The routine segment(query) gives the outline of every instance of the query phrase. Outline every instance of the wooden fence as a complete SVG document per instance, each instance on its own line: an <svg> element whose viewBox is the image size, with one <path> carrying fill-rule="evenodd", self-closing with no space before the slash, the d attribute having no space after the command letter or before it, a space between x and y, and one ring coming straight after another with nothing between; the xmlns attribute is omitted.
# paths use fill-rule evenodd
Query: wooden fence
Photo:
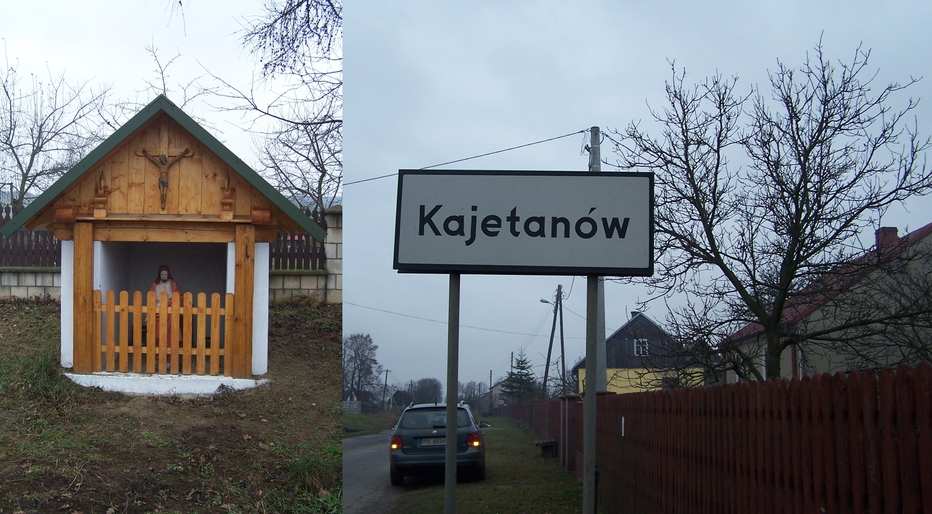
<svg viewBox="0 0 932 514"><path fill-rule="evenodd" d="M49 231L42 229L31 231L21 228L9 238L0 236L0 266L39 267L59 267L61 260L61 244ZM270 270L323 270L326 266L326 257L323 243L316 241L308 234L293 233L295 234L279 234L276 240L270 244ZM8 204L0 207L0 228L7 224L18 211L14 211ZM327 229L325 217L316 211L305 210L304 213L312 219L323 229Z"/></svg>
<svg viewBox="0 0 932 514"><path fill-rule="evenodd" d="M597 400L598 496L606 512L656 513L789 513L793 512L868 513L932 513L932 364L922 363L914 371L907 366L820 376L699 388L600 396ZM513 412L532 425L540 437L555 437L575 456L563 465L581 470L582 436L582 401L573 397L563 400L571 429L562 431L554 421L561 401L538 402L530 409L517 409Z"/></svg>
<svg viewBox="0 0 932 514"><path fill-rule="evenodd" d="M198 293L196 305L192 301L192 293L183 293L181 305L169 305L166 294L162 292L157 307L155 292L147 292L145 305L141 291L133 292L133 302L129 303L129 294L126 290L119 293L119 302L115 302L115 291L107 291L105 304L100 289L93 292L94 328L94 341L101 341L99 357L94 359L95 371L136 372L165 374L230 375L230 368L225 364L233 343L232 316L235 296L228 292L222 305L220 293L212 293L209 305L205 292Z"/></svg>

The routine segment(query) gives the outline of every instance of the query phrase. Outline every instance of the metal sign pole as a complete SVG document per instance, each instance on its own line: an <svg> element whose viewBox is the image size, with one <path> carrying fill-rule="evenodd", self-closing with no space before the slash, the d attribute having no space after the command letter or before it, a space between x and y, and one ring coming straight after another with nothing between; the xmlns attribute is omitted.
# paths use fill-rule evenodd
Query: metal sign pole
<svg viewBox="0 0 932 514"><path fill-rule="evenodd" d="M595 492L596 440L596 400L597 388L596 381L597 339L596 335L598 327L597 312L599 276L590 274L587 278L586 352L586 372L584 394L584 420L583 441L584 445L583 464L583 513L588 514L595 512L596 499Z"/></svg>
<svg viewBox="0 0 932 514"><path fill-rule="evenodd" d="M456 457L457 435L458 360L459 332L460 282L460 274L451 272L449 282L448 344L446 412L445 448L445 514L456 514L456 476L457 462Z"/></svg>

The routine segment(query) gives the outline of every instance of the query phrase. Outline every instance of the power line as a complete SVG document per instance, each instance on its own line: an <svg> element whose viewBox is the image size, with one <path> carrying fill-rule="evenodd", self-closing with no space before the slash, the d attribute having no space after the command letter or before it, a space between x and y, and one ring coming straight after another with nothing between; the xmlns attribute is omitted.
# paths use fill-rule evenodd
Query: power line
<svg viewBox="0 0 932 514"><path fill-rule="evenodd" d="M343 304L389 314L399 316L435 323L447 326L448 322L406 314L353 303L344 301ZM514 335L536 337L540 337L540 334L533 334L480 327L460 324L460 328L469 328L477 330ZM567 339L577 339L584 340L586 337L567 337Z"/></svg>
<svg viewBox="0 0 932 514"><path fill-rule="evenodd" d="M587 130L581 130L570 133L533 142L503 149L464 158L445 162L420 168L420 170L424 170L470 160L527 147L568 137L587 132ZM397 172L389 174L342 183L344 187L350 185L392 177L397 175Z"/></svg>
<svg viewBox="0 0 932 514"><path fill-rule="evenodd" d="M577 134L586 132L586 130L580 130L567 134L546 139L513 147L508 148L461 159L446 162L425 167L419 169L427 169L456 163L487 156L505 152L551 141L576 135Z"/></svg>

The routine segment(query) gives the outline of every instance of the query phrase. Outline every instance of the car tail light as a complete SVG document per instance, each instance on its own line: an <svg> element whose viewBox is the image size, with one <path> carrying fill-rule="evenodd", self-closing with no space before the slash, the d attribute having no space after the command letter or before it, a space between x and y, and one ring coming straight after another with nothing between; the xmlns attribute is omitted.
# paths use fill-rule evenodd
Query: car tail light
<svg viewBox="0 0 932 514"><path fill-rule="evenodd" d="M393 435L391 439L391 450L393 451L401 448L402 446L402 437L399 435Z"/></svg>
<svg viewBox="0 0 932 514"><path fill-rule="evenodd" d="M478 433L468 433L467 440L467 444L469 447L473 447L477 448L481 445L481 441Z"/></svg>

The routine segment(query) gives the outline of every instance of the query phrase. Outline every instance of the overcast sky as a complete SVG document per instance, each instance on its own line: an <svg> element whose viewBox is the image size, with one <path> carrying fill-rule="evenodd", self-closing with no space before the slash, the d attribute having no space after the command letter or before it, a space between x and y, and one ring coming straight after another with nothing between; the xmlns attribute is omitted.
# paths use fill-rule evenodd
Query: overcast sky
<svg viewBox="0 0 932 514"><path fill-rule="evenodd" d="M778 59L797 68L821 38L828 57L850 61L859 43L871 49L871 69L878 72L877 85L930 74L932 39L928 26L932 5L925 2L673 2L561 2L394 2L346 0L345 13L345 276L344 333L369 333L379 347L377 358L389 370L388 383L404 385L425 376L446 380L447 275L398 274L391 268L397 177L359 182L405 169L420 168L568 134L575 135L539 145L449 165L444 169L586 170L588 156L580 154L585 137L579 132L598 125L603 130L620 129L635 120L655 134L646 106L663 107L664 81L671 78L670 60L686 70L692 82L715 73L740 76L739 91L763 84ZM511 352L524 350L541 375L550 334L552 307L539 301L552 300L558 283L567 291L565 325L568 366L584 355L585 277L517 277L462 275L461 285L460 382L498 380L509 370ZM643 290L609 282L606 291L606 324L609 332L624 324ZM924 98L918 113L920 130L932 132L932 75L893 100L901 107L909 96ZM932 209L915 203L905 212L889 213L883 224L915 229L932 220ZM658 305L647 314L661 323L666 313ZM610 148L605 144L601 155L612 160Z"/></svg>
<svg viewBox="0 0 932 514"><path fill-rule="evenodd" d="M133 0L121 1L89 0L50 0L39 2L4 2L0 12L0 65L18 68L21 87L29 87L32 73L42 82L64 73L67 82L112 87L111 101L132 102L145 105L159 93L148 88L147 81L159 83L156 64L146 47L155 48L163 65L178 56L167 70L168 98L181 107L186 100L180 86L196 79L207 87L218 84L207 75L212 74L239 88L249 89L256 68L253 57L241 47L240 33L245 20L261 14L261 2L256 0L186 1L182 13L176 0ZM184 105L185 112L206 123L211 132L247 163L254 164L251 138L244 132L242 116L223 113L213 108L223 103L213 97L210 101L195 101Z"/></svg>
<svg viewBox="0 0 932 514"><path fill-rule="evenodd" d="M447 276L399 274L392 270L393 228L397 181L395 177L359 182L407 168L419 168L566 135L547 143L449 165L444 169L586 170L583 131L594 125L608 131L638 120L651 129L647 105L661 106L672 59L696 81L715 72L739 75L743 89L763 83L778 59L798 66L821 37L828 56L849 61L859 43L872 50L871 62L879 84L930 74L932 35L927 27L932 6L926 2L769 2L701 2L701 7L685 2L469 2L345 0L345 198L344 333L368 333L379 346L378 359L389 371L389 384L403 384L425 377L446 378ZM146 103L155 97L145 84L157 78L147 46L156 46L163 62L181 54L169 71L172 101L183 103L178 86L210 72L239 87L248 88L256 68L253 58L241 48L238 34L245 18L259 14L259 0L185 1L183 17L173 0L50 2L6 2L0 12L1 64L18 67L21 76L65 73L68 80L113 85L113 99ZM559 283L567 294L564 316L568 366L584 355L585 278L579 277L462 276L460 382L497 380L508 372L511 353L524 350L542 374L553 312L550 302ZM212 132L248 163L256 163L241 119L220 113L201 101L184 107L187 113L212 122ZM642 290L609 282L606 293L608 332L624 324ZM900 106L907 96L924 99L917 112L921 131L932 133L932 76L893 100ZM883 224L915 229L932 220L932 209L916 201L907 211L890 212ZM647 314L661 322L666 313L655 306ZM606 144L602 157L613 158Z"/></svg>

